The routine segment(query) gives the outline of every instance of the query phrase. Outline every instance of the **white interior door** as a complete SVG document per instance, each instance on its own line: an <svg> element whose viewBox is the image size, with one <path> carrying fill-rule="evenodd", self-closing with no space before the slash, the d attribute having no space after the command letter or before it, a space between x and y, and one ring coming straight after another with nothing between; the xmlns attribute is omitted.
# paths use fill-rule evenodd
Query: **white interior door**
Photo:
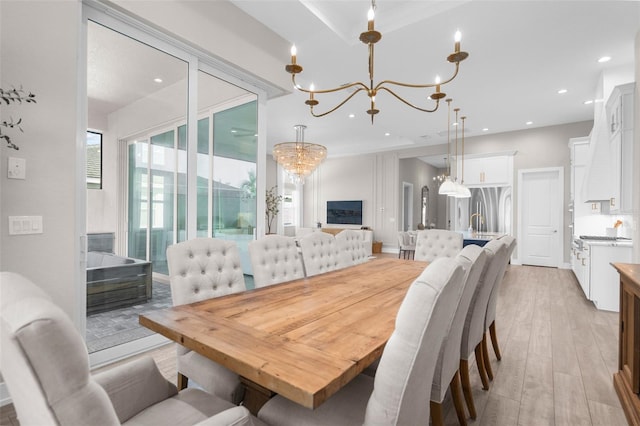
<svg viewBox="0 0 640 426"><path fill-rule="evenodd" d="M522 264L539 266L558 267L562 262L562 247L561 242L563 237L561 223L562 218L563 176L562 168L522 170L519 173L518 197L519 201L519 257Z"/></svg>

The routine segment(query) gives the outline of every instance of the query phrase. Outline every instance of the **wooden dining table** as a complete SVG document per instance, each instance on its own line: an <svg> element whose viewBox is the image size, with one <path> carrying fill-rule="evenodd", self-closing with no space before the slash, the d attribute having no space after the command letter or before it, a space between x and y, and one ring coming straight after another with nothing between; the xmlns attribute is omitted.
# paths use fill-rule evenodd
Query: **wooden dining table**
<svg viewBox="0 0 640 426"><path fill-rule="evenodd" d="M381 257L358 265L302 279L147 313L139 317L140 324L220 364L237 373L246 387L244 404L254 415L271 396L278 394L308 408L316 408L361 372L381 355L387 341L394 330L396 314L410 285L427 266L426 262Z"/></svg>

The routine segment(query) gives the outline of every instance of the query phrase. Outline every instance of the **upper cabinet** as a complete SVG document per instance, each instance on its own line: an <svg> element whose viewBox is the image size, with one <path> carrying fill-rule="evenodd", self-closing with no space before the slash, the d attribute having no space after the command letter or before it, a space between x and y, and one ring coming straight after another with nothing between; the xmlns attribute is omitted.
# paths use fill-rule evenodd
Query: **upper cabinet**
<svg viewBox="0 0 640 426"><path fill-rule="evenodd" d="M464 184L471 186L507 186L512 184L513 166L513 153L506 155L499 155L479 157L465 156L464 163Z"/></svg>
<svg viewBox="0 0 640 426"><path fill-rule="evenodd" d="M632 178L634 105L633 101L634 83L629 83L615 88L606 104L607 124L609 135L610 167L612 180L609 201L610 212L627 213L632 210Z"/></svg>

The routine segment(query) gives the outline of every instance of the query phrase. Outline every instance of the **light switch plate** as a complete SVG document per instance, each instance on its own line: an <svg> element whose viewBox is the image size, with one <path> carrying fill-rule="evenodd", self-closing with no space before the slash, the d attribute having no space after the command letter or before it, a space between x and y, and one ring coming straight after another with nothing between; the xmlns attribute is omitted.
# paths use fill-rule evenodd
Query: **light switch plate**
<svg viewBox="0 0 640 426"><path fill-rule="evenodd" d="M9 224L9 235L18 235L35 234L39 234L43 233L43 223L42 216L8 216Z"/></svg>
<svg viewBox="0 0 640 426"><path fill-rule="evenodd" d="M22 158L12 157L8 157L8 166L7 170L9 179L26 179L26 159Z"/></svg>

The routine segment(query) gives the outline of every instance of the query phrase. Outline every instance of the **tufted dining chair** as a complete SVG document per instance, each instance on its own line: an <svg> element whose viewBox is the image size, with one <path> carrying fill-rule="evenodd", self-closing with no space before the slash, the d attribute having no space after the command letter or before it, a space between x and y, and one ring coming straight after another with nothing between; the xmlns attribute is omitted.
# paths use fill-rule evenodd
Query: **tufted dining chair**
<svg viewBox="0 0 640 426"><path fill-rule="evenodd" d="M415 248L416 250L415 238L412 242L411 236L408 232L400 231L397 236L399 249L398 258L402 257L406 259L409 258L415 257Z"/></svg>
<svg viewBox="0 0 640 426"><path fill-rule="evenodd" d="M462 234L458 232L438 229L424 230L417 233L416 245L414 259L422 261L432 261L438 257L454 257L463 249L463 238Z"/></svg>
<svg viewBox="0 0 640 426"><path fill-rule="evenodd" d="M267 235L257 240L251 241L248 246L253 272L254 283L256 288L264 287L270 285L302 278L305 277L301 254L299 252L294 238L280 235Z"/></svg>
<svg viewBox="0 0 640 426"><path fill-rule="evenodd" d="M432 350L441 346L445 331L449 327L462 293L464 272L461 266L453 259L438 259L429 265L409 288L397 314L395 328L384 349L375 377L360 374L316 409L312 410L278 396L271 398L257 414L260 419L273 426L331 426L414 425L428 423L430 407L426 402L430 395L432 378L438 355L438 350Z"/></svg>
<svg viewBox="0 0 640 426"><path fill-rule="evenodd" d="M299 239L305 273L307 277L339 269L347 262L341 258L337 243L335 237L331 234L323 232L314 232Z"/></svg>
<svg viewBox="0 0 640 426"><path fill-rule="evenodd" d="M14 273L0 272L0 368L15 407L20 425L181 425L257 425L262 423L245 409L198 389L191 388L178 392L175 386L164 378L151 357L145 357L115 367L92 376L89 370L89 359L84 340L65 312L52 302L48 295L25 277Z"/></svg>
<svg viewBox="0 0 640 426"><path fill-rule="evenodd" d="M513 236L507 235L498 239L506 245L506 252L502 257L501 266L493 286L487 305L487 309L485 319L485 333L483 337L483 355L488 378L493 381L493 374L488 353L488 347L486 335L488 331L490 336L494 352L498 361L502 359L499 347L495 325L496 314L499 289L504 277L511 256L516 246L516 240Z"/></svg>
<svg viewBox="0 0 640 426"><path fill-rule="evenodd" d="M459 357L462 335L467 314L481 274L485 265L487 255L481 247L476 245L468 245L454 259L462 266L465 273L464 278L464 288L451 325L444 338L435 369L431 393L431 417L433 426L440 426L444 424L444 419L442 405L449 387L458 419L461 426L466 425L466 417L460 390Z"/></svg>
<svg viewBox="0 0 640 426"><path fill-rule="evenodd" d="M496 278L501 269L500 260L506 253L506 246L499 240L494 239L487 243L483 249L486 254L486 261L468 310L466 317L462 335L460 351L460 373L464 397L472 419L476 419L476 412L472 394L469 373L469 361L471 354L475 352L476 363L484 390L489 390L489 385L485 369L485 365L482 348L482 342L484 334L484 323L488 301Z"/></svg>
<svg viewBox="0 0 640 426"><path fill-rule="evenodd" d="M363 233L355 230L345 229L338 233L335 237L340 254L341 266L342 267L350 266L366 262L368 259L368 255L365 246L364 237Z"/></svg>
<svg viewBox="0 0 640 426"><path fill-rule="evenodd" d="M167 258L173 306L187 304L246 290L243 272L241 268L239 252L235 242L211 238L197 238L168 246L167 251ZM185 389L190 378L208 392L236 404L240 402L244 395L244 388L241 384L238 375L205 357L182 346L177 346L178 389Z"/></svg>

